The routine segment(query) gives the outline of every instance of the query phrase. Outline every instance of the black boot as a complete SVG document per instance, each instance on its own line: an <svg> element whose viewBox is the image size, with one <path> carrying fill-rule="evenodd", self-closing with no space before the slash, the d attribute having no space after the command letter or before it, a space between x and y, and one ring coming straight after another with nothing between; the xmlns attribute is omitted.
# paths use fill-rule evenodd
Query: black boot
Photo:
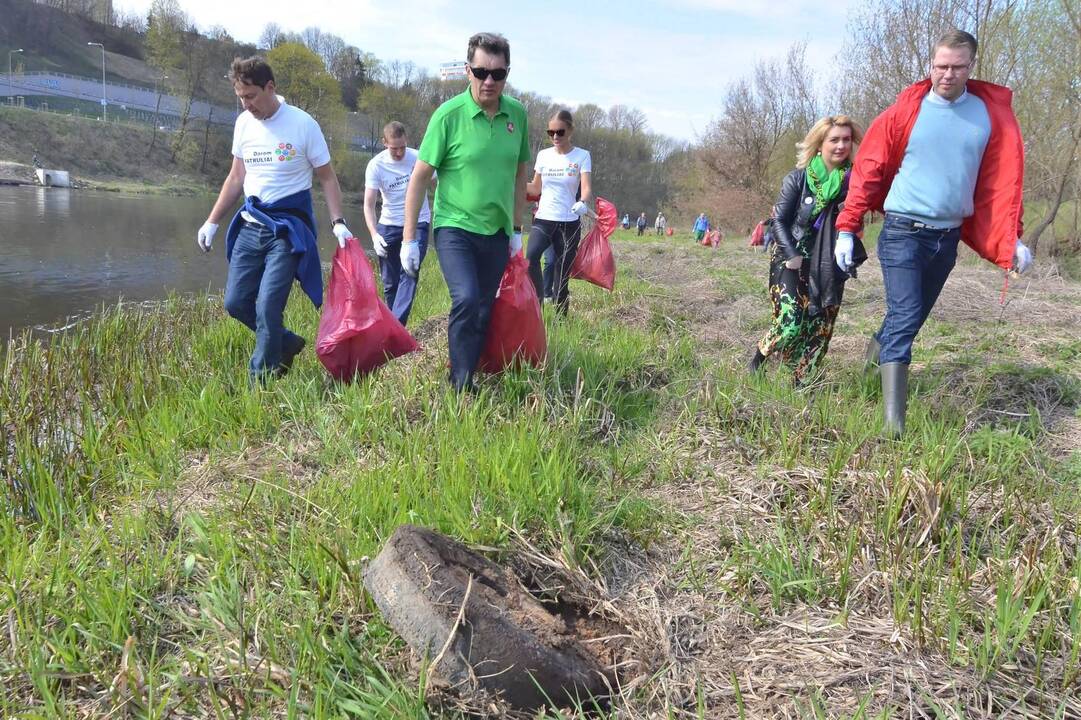
<svg viewBox="0 0 1081 720"><path fill-rule="evenodd" d="M903 435L907 405L908 379L909 365L902 363L885 363L880 366L881 381L884 406L885 434L888 438L898 439Z"/></svg>
<svg viewBox="0 0 1081 720"><path fill-rule="evenodd" d="M762 364L766 360L766 356L761 353L760 349L756 345L753 355L748 364L748 369L751 374L754 374L758 372Z"/></svg>
<svg viewBox="0 0 1081 720"><path fill-rule="evenodd" d="M864 372L875 370L880 364L880 357L881 347L879 342L876 337L872 335L868 342L865 353L865 359Z"/></svg>

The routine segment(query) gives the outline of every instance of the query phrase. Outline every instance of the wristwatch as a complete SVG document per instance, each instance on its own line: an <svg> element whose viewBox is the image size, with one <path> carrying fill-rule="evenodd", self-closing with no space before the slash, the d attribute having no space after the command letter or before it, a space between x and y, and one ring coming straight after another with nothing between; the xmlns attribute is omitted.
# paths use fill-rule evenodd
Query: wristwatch
<svg viewBox="0 0 1081 720"><path fill-rule="evenodd" d="M345 220L343 217L340 217L333 219L331 223L332 227L332 228L338 224L345 224Z"/></svg>

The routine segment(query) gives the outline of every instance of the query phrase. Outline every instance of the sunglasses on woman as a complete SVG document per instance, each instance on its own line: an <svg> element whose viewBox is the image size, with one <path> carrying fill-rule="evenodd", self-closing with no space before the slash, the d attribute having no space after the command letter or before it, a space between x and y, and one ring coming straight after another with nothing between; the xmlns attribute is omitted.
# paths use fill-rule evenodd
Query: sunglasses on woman
<svg viewBox="0 0 1081 720"><path fill-rule="evenodd" d="M566 133L566 129L562 128L558 129L549 129L546 131L548 136L551 138L558 136L559 137L563 137Z"/></svg>
<svg viewBox="0 0 1081 720"><path fill-rule="evenodd" d="M474 67L470 66L470 70L473 76L483 83L490 75L494 81L499 82L506 79L510 68L498 68L490 70L482 67Z"/></svg>

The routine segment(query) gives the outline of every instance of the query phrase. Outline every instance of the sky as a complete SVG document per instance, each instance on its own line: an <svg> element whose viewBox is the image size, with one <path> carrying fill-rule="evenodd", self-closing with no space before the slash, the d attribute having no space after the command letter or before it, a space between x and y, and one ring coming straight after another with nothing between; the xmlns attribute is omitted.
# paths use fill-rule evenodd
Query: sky
<svg viewBox="0 0 1081 720"><path fill-rule="evenodd" d="M411 61L435 75L438 63L464 58L467 39L477 31L498 31L509 39L511 50L511 82L518 90L535 92L571 106L591 102L606 108L619 103L635 107L646 113L651 129L684 141L695 141L719 113L728 84L751 71L756 60L782 57L793 42L807 41L807 62L824 77L842 43L853 0L822 3L809 0L689 0L600 2L583 0L477 2L458 0L275 0L228 2L217 0L180 0L181 5L203 31L218 24L240 41L256 43L266 23L275 22L285 31L298 31L314 25L383 60ZM115 7L146 13L152 0L116 0Z"/></svg>

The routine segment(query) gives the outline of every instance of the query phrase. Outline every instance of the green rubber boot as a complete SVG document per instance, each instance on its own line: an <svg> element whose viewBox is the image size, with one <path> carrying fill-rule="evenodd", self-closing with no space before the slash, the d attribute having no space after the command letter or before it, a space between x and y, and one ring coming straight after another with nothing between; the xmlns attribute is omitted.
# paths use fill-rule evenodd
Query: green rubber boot
<svg viewBox="0 0 1081 720"><path fill-rule="evenodd" d="M909 365L902 363L885 363L880 366L881 381L884 404L885 433L887 437L894 439L900 438L904 432L907 403Z"/></svg>

